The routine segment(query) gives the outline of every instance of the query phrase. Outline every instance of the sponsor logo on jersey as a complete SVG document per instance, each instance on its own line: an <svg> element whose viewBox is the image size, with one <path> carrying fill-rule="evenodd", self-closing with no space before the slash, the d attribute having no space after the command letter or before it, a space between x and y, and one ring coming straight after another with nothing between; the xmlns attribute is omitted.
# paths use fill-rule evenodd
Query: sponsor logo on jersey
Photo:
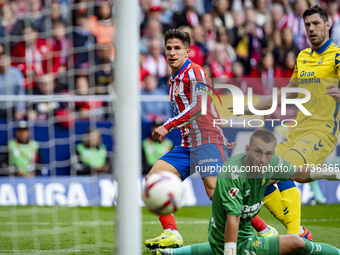
<svg viewBox="0 0 340 255"><path fill-rule="evenodd" d="M320 83L320 78L315 78L316 77L312 78L298 78L298 84L309 84L316 83Z"/></svg>
<svg viewBox="0 0 340 255"><path fill-rule="evenodd" d="M217 163L218 161L218 159L217 158L213 159L215 158L209 158L201 160L198 161L198 165L200 165L206 163Z"/></svg>
<svg viewBox="0 0 340 255"><path fill-rule="evenodd" d="M257 204L249 205L243 205L242 207L242 211L241 216L242 218L253 217L258 213L261 207L261 203L255 203Z"/></svg>
<svg viewBox="0 0 340 255"><path fill-rule="evenodd" d="M313 71L301 71L300 74L300 78L298 78L298 84L316 83L320 83L320 78L316 78L315 76L315 72ZM321 61L317 64L321 64L323 60L319 60Z"/></svg>
<svg viewBox="0 0 340 255"><path fill-rule="evenodd" d="M315 75L314 71L310 72L305 71L301 71L300 76L300 77L304 77L313 76Z"/></svg>
<svg viewBox="0 0 340 255"><path fill-rule="evenodd" d="M236 197L238 192L239 192L239 189L237 188L231 188L228 193L229 193L229 195L233 198L235 198Z"/></svg>

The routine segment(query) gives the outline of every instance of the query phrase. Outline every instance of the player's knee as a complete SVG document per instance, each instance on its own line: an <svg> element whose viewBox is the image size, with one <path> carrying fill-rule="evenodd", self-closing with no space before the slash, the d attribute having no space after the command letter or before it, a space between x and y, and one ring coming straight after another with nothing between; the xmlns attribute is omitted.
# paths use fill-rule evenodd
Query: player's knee
<svg viewBox="0 0 340 255"><path fill-rule="evenodd" d="M283 221L284 219L284 214L274 214L272 213L275 218L279 221Z"/></svg>
<svg viewBox="0 0 340 255"><path fill-rule="evenodd" d="M212 200L214 192L214 189L210 188L206 188L206 192L210 200Z"/></svg>
<svg viewBox="0 0 340 255"><path fill-rule="evenodd" d="M281 237L284 238L283 242L280 241L280 246L284 247L286 253L299 254L304 247L305 245L305 243L301 237L294 235L286 235Z"/></svg>
<svg viewBox="0 0 340 255"><path fill-rule="evenodd" d="M305 244L305 243L302 238L297 236L293 236L292 245L293 245L292 249L294 249L291 251L297 254L300 253L303 248L304 248Z"/></svg>
<svg viewBox="0 0 340 255"><path fill-rule="evenodd" d="M203 182L205 187L206 192L210 200L212 200L214 192L214 190L216 186L217 176L211 176L203 178Z"/></svg>
<svg viewBox="0 0 340 255"><path fill-rule="evenodd" d="M152 174L151 171L145 176L145 180L146 179Z"/></svg>
<svg viewBox="0 0 340 255"><path fill-rule="evenodd" d="M167 171L172 173L176 175L181 179L183 179L181 175L176 168L167 162L162 160L158 160L153 166L148 174L147 173L146 179L152 174L156 172L163 171Z"/></svg>
<svg viewBox="0 0 340 255"><path fill-rule="evenodd" d="M212 200L214 193L215 185L213 185L213 183L208 182L204 182L206 193L208 196L210 200Z"/></svg>
<svg viewBox="0 0 340 255"><path fill-rule="evenodd" d="M152 167L152 168L146 176L145 179L146 179L152 174L158 171L154 169L156 168L154 167Z"/></svg>
<svg viewBox="0 0 340 255"><path fill-rule="evenodd" d="M213 192L208 192L208 196L211 201L212 201L214 192L212 191Z"/></svg>

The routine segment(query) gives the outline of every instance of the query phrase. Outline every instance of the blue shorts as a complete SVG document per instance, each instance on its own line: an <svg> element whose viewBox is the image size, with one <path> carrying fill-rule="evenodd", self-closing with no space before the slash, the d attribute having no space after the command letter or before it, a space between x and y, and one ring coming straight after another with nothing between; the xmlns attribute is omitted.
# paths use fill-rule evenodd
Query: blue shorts
<svg viewBox="0 0 340 255"><path fill-rule="evenodd" d="M185 179L196 171L200 173L202 179L203 178L209 176L217 176L220 171L222 166L227 159L227 147L223 145L217 144L207 144L196 147L186 148L182 146L178 146L171 151L166 154L162 157L160 159L174 166L181 176L183 180Z"/></svg>

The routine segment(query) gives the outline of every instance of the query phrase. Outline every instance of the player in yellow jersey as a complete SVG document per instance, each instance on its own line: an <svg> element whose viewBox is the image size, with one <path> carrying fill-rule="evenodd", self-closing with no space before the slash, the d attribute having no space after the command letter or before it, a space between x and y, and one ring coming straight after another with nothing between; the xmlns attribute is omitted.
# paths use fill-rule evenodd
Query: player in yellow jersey
<svg viewBox="0 0 340 255"><path fill-rule="evenodd" d="M275 152L291 164L299 166L320 164L332 151L336 145L339 131L339 114L340 90L336 84L339 84L340 70L340 48L332 42L329 37L330 23L328 20L328 16L325 10L316 5L311 8L306 10L303 15L306 31L312 46L300 52L297 58L294 72L287 87L297 87L307 89L311 94L310 100L302 105L312 114L310 116L305 115L300 109L296 118L297 125L289 135L287 141L277 146ZM287 181L277 183L279 190L273 185L269 186L263 201L265 205L273 214L278 219L287 227L288 234L298 234L310 240L312 237L310 232L300 226L301 210L301 197L293 181ZM272 98L269 98L253 106L259 110L269 109L272 104ZM297 98L296 94L291 93L286 96L289 98ZM281 104L281 90L278 94L278 103ZM246 106L245 114L252 114ZM298 98L303 98L305 95L298 94Z"/></svg>

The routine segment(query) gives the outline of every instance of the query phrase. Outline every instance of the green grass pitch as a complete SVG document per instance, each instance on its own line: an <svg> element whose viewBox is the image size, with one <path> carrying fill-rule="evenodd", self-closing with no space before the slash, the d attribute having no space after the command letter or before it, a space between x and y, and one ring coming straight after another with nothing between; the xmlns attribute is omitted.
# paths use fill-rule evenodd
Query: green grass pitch
<svg viewBox="0 0 340 255"><path fill-rule="evenodd" d="M0 254L114 254L117 246L115 232L116 225L113 220L115 216L115 208L93 207L78 208L66 207L0 207ZM340 205L302 206L302 224L313 232L313 241L327 243L340 248ZM207 226L211 211L211 207L205 206L185 207L175 214L178 226L186 245L207 241ZM157 216L150 213L143 207L142 240L155 237L162 232ZM260 215L267 223L276 227L280 234L286 233L284 228L263 206ZM143 254L151 254L142 244Z"/></svg>

